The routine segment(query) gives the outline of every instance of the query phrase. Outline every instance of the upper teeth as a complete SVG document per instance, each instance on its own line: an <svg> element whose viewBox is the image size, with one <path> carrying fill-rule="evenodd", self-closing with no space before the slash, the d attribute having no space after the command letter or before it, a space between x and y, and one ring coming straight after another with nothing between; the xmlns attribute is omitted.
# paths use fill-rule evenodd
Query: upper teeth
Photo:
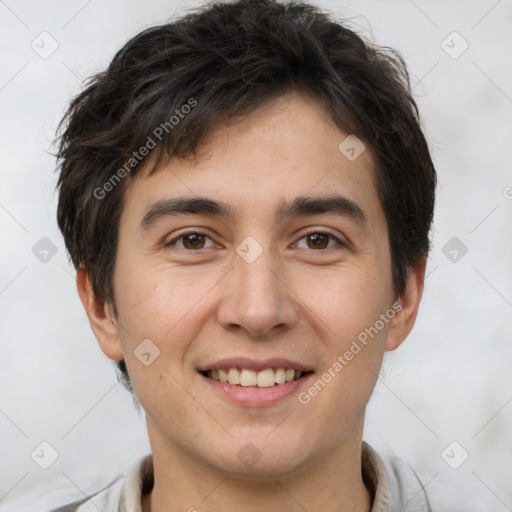
<svg viewBox="0 0 512 512"><path fill-rule="evenodd" d="M233 385L266 387L270 387L276 384L282 384L286 382L290 382L297 379L301 376L302 372L291 369L280 368L276 369L269 368L257 372L251 369L230 368L226 369L212 370L208 371L208 376L215 380L222 382L227 382Z"/></svg>

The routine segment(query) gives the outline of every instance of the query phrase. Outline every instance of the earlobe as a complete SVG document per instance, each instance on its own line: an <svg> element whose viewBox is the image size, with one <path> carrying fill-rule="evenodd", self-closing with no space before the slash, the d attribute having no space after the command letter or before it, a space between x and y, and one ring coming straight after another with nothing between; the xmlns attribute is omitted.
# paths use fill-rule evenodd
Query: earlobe
<svg viewBox="0 0 512 512"><path fill-rule="evenodd" d="M389 327L386 345L386 350L391 351L396 349L404 341L411 331L415 323L423 291L426 262L426 258L424 256L416 267L409 270L406 282L406 287L399 299L401 308L394 308L397 312L391 322Z"/></svg>
<svg viewBox="0 0 512 512"><path fill-rule="evenodd" d="M89 274L84 269L77 269L77 277L76 281L78 293L87 315L92 329L99 344L103 352L111 359L118 361L123 359L123 355L118 333L118 323L113 313L111 305L102 300L97 299L93 289L92 282Z"/></svg>

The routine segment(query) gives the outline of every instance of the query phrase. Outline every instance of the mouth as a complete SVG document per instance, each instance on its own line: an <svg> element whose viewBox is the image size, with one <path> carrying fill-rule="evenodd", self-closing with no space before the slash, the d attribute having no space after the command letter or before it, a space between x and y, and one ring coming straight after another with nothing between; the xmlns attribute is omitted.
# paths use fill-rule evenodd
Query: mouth
<svg viewBox="0 0 512 512"><path fill-rule="evenodd" d="M279 357L258 360L248 357L240 356L209 362L196 369L202 380L214 394L231 403L244 407L270 407L295 395L300 389L307 385L314 372L311 367L307 367L296 361Z"/></svg>
<svg viewBox="0 0 512 512"><path fill-rule="evenodd" d="M232 367L230 368L206 370L199 372L204 376L210 379L235 386L242 387L251 387L266 388L273 387L299 380L313 371L303 371L290 368L268 368L258 371L247 368L240 368Z"/></svg>

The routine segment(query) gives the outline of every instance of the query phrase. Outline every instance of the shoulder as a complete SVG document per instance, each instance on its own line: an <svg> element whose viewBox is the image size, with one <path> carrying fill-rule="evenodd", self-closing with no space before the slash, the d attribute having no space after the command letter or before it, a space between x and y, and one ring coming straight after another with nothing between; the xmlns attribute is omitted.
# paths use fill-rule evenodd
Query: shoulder
<svg viewBox="0 0 512 512"><path fill-rule="evenodd" d="M367 443L363 442L362 453L362 463L363 473L373 486L374 496L371 512L391 512L400 510L407 506L409 510L420 512L432 512L424 484L408 463L393 456L382 457Z"/></svg>
<svg viewBox="0 0 512 512"><path fill-rule="evenodd" d="M363 472L373 473L372 477L374 484L375 493L373 506L370 512L396 512L400 511L429 512L461 512L465 510L461 502L461 496L448 486L443 484L438 471L429 476L416 471L409 463L393 455L381 456L369 445L363 441Z"/></svg>
<svg viewBox="0 0 512 512"><path fill-rule="evenodd" d="M101 510L105 512L111 511L117 511L122 489L125 482L125 477L118 477L118 478L92 493L82 497L74 501L61 505L56 508L52 508L49 512L87 512L90 510Z"/></svg>
<svg viewBox="0 0 512 512"><path fill-rule="evenodd" d="M135 512L140 511L142 493L153 486L153 467L151 454L143 457L126 472L126 474L119 476L112 481L101 486L83 496L79 497L75 500L49 509L48 512L96 512L100 510L103 512Z"/></svg>

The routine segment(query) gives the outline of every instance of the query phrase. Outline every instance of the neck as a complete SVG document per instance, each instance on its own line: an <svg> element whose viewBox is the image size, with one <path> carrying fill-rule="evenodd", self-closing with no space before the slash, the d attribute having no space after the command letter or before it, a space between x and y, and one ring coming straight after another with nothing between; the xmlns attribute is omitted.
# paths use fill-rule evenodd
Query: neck
<svg viewBox="0 0 512 512"><path fill-rule="evenodd" d="M326 457L307 464L307 469L300 471L294 470L284 474L269 474L256 478L218 471L204 461L192 460L179 450L168 450L154 436L150 436L153 454L154 474L154 486L151 493L143 497L142 512L172 512L176 511L203 512L259 512L264 509L286 512L320 511L325 512L370 512L372 498L363 481L361 473L361 436L347 439Z"/></svg>

